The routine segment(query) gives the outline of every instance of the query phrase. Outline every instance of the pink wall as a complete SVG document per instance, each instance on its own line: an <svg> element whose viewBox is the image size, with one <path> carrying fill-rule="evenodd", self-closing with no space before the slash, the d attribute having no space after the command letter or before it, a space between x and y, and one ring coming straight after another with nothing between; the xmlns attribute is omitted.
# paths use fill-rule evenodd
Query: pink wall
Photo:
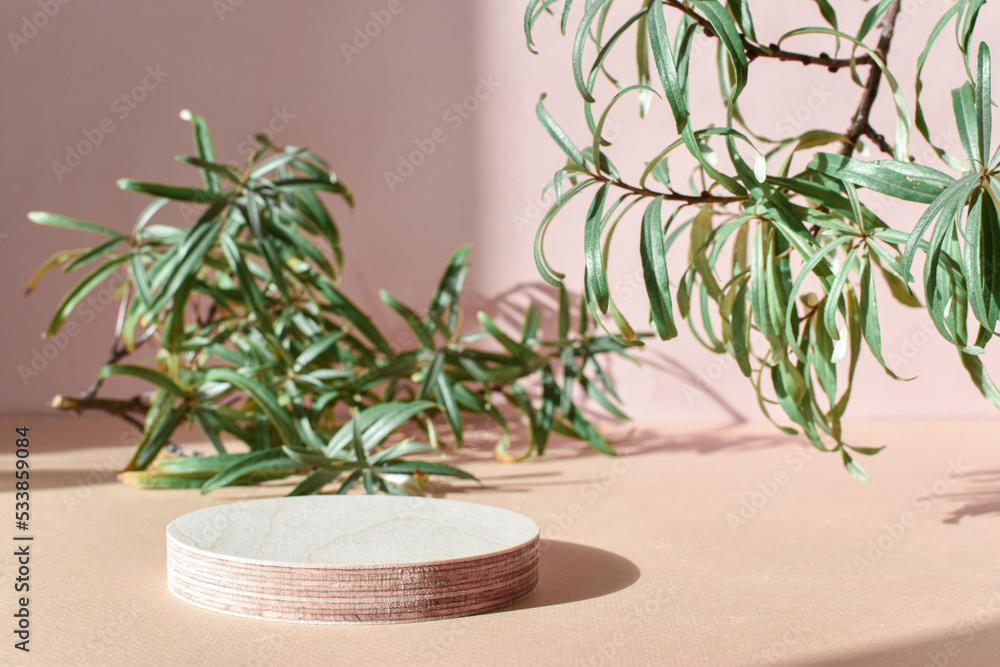
<svg viewBox="0 0 1000 667"><path fill-rule="evenodd" d="M128 230L145 200L115 188L116 177L195 183L198 174L170 158L190 151L189 127L176 114L187 107L209 119L221 159L239 161L246 138L273 122L278 142L305 144L327 157L357 197L357 211L336 208L348 257L345 289L398 336L404 331L376 299L379 287L418 307L425 302L448 256L459 244L475 241L468 306L511 312L529 293L549 303L553 295L540 286L531 255L534 229L542 214L537 195L562 158L533 117L539 92L549 92L549 108L582 145L587 134L570 73L569 38L559 38L555 22L541 21L536 36L542 55L529 54L520 31L522 2L440 2L399 0L396 15L386 12L390 0L344 3L244 0L160 3L108 0L97 5L49 2L59 10L25 41L3 47L3 211L0 244L4 355L0 356L0 411L42 412L53 394L85 389L103 361L115 317L112 306L72 316L76 332L38 374L23 379L18 366L31 366L52 308L76 276L51 275L29 299L22 290L30 273L54 251L90 243L84 235L34 227L23 216L32 209L52 210ZM993 412L968 382L952 350L932 333L924 312L886 306L883 346L902 376L920 375L914 383L892 383L874 363L863 362L849 417L993 416ZM637 418L683 420L759 419L752 390L726 358L709 354L683 333L680 340L650 345L642 369L614 364L627 409ZM860 90L819 68L769 63L753 68L744 111L761 133L780 136L797 130L784 111L808 111L808 123L841 131L853 110ZM665 104L657 101L650 119L639 121L635 104L624 101L611 116L621 131L611 158L632 175L673 136ZM609 276L615 297L636 326L645 321L635 222L617 236ZM938 0L913 0L904 12L891 58L908 93L921 41L947 4ZM577 208L560 217L548 243L553 262L567 271L572 289L581 286L582 220ZM820 23L813 2L757 2L758 33L771 39L798 22ZM927 95L931 121L952 128L948 90L961 82L951 40L943 39L944 66L930 68L924 80L945 76ZM693 106L701 118L722 119L713 73L714 44L705 40L694 66ZM9 0L0 9L0 26L17 33L40 10L37 0ZM399 169L400 156L434 143L434 151L402 182L387 183L386 172ZM69 173L52 165L88 136L101 141ZM915 209L897 203L884 216L902 229L912 227ZM884 92L876 116L882 130L892 133L892 105ZM844 25L856 25L867 4L839 3ZM366 26L375 33L372 11L386 23L361 48L347 48ZM996 34L1000 11L984 9L979 35ZM461 116L450 109L478 93L474 110ZM683 272L684 256L671 257L673 276ZM627 59L611 63L619 71L632 72ZM116 98L146 97L129 108ZM801 38L799 48L813 49L813 38Z"/></svg>

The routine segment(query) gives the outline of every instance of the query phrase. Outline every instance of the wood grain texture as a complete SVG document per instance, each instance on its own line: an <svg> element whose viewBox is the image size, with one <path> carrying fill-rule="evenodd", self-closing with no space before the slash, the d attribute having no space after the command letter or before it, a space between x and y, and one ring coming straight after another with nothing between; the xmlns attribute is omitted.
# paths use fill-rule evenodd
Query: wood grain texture
<svg viewBox="0 0 1000 667"><path fill-rule="evenodd" d="M516 512L473 503L414 497L313 496L255 500L199 510L178 518L167 527L168 587L180 599L207 609L240 616L304 623L395 623L462 616L499 609L526 596L538 585L538 525Z"/></svg>

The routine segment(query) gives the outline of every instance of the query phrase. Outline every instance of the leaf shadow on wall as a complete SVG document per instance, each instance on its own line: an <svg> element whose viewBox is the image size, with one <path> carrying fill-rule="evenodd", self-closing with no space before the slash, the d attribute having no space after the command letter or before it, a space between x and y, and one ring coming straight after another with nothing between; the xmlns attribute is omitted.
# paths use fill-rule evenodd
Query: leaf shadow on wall
<svg viewBox="0 0 1000 667"><path fill-rule="evenodd" d="M519 283L489 298L477 293L471 293L464 306L470 313L480 310L486 311L507 332L517 332L523 320L524 311L529 301L534 302L541 310L540 331L545 332L554 332L557 326L558 308L558 291L543 280ZM637 348L636 353L640 364L647 372L669 377L692 388L728 416L728 424L746 423L749 419L724 396L714 389L711 383L703 381L698 370L657 348L658 339L651 339L644 348ZM580 293L569 291L569 301L573 313L571 331L575 332L580 298ZM592 403L588 402L582 406L587 415L606 420L608 416L599 410L592 410ZM617 384L615 373L612 368L608 373ZM599 325L593 324L596 329L600 332Z"/></svg>

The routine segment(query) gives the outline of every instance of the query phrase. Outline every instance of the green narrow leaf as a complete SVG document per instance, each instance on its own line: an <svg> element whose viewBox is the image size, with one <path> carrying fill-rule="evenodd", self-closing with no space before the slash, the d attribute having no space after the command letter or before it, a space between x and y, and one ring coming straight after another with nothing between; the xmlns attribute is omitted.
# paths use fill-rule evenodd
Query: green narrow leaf
<svg viewBox="0 0 1000 667"><path fill-rule="evenodd" d="M897 198L922 203L930 203L948 187L955 182L951 177L935 169L914 163L891 160L863 161L829 153L820 153L814 157L808 168L832 177Z"/></svg>
<svg viewBox="0 0 1000 667"><path fill-rule="evenodd" d="M846 449L841 449L843 463L848 472L856 479L859 481L864 482L870 481L870 477L866 471L847 453Z"/></svg>
<svg viewBox="0 0 1000 667"><path fill-rule="evenodd" d="M581 373L579 377L580 384L589 396L610 414L616 418L625 420L629 419L628 415L623 412L616 406L611 401L597 385Z"/></svg>
<svg viewBox="0 0 1000 667"><path fill-rule="evenodd" d="M76 306L91 292L107 278L113 274L127 259L128 255L122 255L96 268L86 276L64 296L62 300L57 306L55 312L43 337L48 338L57 334L63 324Z"/></svg>
<svg viewBox="0 0 1000 667"><path fill-rule="evenodd" d="M563 382L560 395L559 411L564 417L568 418L573 407L573 390L578 372L572 348L565 348L560 355L563 367Z"/></svg>
<svg viewBox="0 0 1000 667"><path fill-rule="evenodd" d="M955 182L936 198L931 203L918 220L906 243L905 250L900 263L901 275L909 281L910 270L921 240L928 227L943 211L955 206L963 206L974 186L977 176L973 174L969 174Z"/></svg>
<svg viewBox="0 0 1000 667"><path fill-rule="evenodd" d="M103 379L117 375L123 375L137 378L155 385L175 396L180 397L186 396L186 392L166 375L155 370L143 366L128 364L109 364L102 367L98 374L98 379Z"/></svg>
<svg viewBox="0 0 1000 667"><path fill-rule="evenodd" d="M401 316L414 334L421 345L426 348L431 349L435 347L432 334L428 331L421 318L411 309L397 300L384 290L379 290L380 299L395 312Z"/></svg>
<svg viewBox="0 0 1000 667"><path fill-rule="evenodd" d="M390 402L378 404L358 411L358 427L364 432L363 439L366 451L379 444L400 426L420 413L437 407L436 403L429 401L410 401L406 402ZM337 431L328 444L325 452L328 457L334 457L352 442L353 432L353 424L347 424Z"/></svg>
<svg viewBox="0 0 1000 667"><path fill-rule="evenodd" d="M301 447L300 439L289 414L278 402L274 394L264 386L255 380L247 377L231 369L214 367L208 369L205 378L209 381L217 381L226 382L245 392L261 409L282 438L285 444L295 447Z"/></svg>
<svg viewBox="0 0 1000 667"><path fill-rule="evenodd" d="M708 257L709 249L714 232L712 224L713 216L713 209L711 204L705 204L700 208L691 225L691 239L689 249L690 261L710 297L718 300L720 289L716 280L713 269Z"/></svg>
<svg viewBox="0 0 1000 667"><path fill-rule="evenodd" d="M318 492L325 486L336 479L342 472L338 470L319 469L314 471L298 483L292 491L287 495L294 496L311 495Z"/></svg>
<svg viewBox="0 0 1000 667"><path fill-rule="evenodd" d="M560 401L560 395L559 388L551 369L547 366L539 371L542 387L542 395L537 415L537 425L539 432L535 445L539 455L544 454L548 439L554 423L555 411Z"/></svg>
<svg viewBox="0 0 1000 667"><path fill-rule="evenodd" d="M477 314L478 320L491 336L504 347L507 351L520 360L524 361L537 359L538 355L533 349L507 336L493 321L486 312L480 311Z"/></svg>
<svg viewBox="0 0 1000 667"><path fill-rule="evenodd" d="M391 474L411 474L420 473L426 475L432 475L447 476L474 481L479 481L476 477L456 467L444 463L420 461L393 461L378 468L379 472Z"/></svg>
<svg viewBox="0 0 1000 667"><path fill-rule="evenodd" d="M641 86L649 86L651 82L651 77L649 59L649 42L646 13L637 22L636 55L638 82ZM640 117L645 117L648 112L652 99L652 92L642 89L639 93L639 101ZM648 13L648 7L652 0L644 0L645 9Z"/></svg>
<svg viewBox="0 0 1000 667"><path fill-rule="evenodd" d="M817 5L822 16L827 23L832 27L836 29L838 28L838 23L836 13L834 9L827 0L813 0Z"/></svg>
<svg viewBox="0 0 1000 667"><path fill-rule="evenodd" d="M566 35L566 30L569 17L573 4L573 0L565 0L560 21L560 31L562 35Z"/></svg>
<svg viewBox="0 0 1000 667"><path fill-rule="evenodd" d="M854 261L859 252L859 248L855 247L850 249L831 285L826 301L823 317L824 325L831 338L838 341L840 337L836 324L836 316L838 312L840 300L848 278L853 268Z"/></svg>
<svg viewBox="0 0 1000 667"><path fill-rule="evenodd" d="M749 321L747 317L747 282L743 281L737 289L733 302L731 317L732 344L734 356L743 375L748 378L751 376L749 334L750 330Z"/></svg>
<svg viewBox="0 0 1000 667"><path fill-rule="evenodd" d="M526 308L521 330L521 342L525 344L529 344L537 338L538 329L542 313L537 304L531 302Z"/></svg>
<svg viewBox="0 0 1000 667"><path fill-rule="evenodd" d="M750 40L756 42L757 40L748 0L729 0L728 7L739 25L744 35ZM822 5L826 5L826 0L815 0L821 4L821 13L823 10ZM836 27L836 18L834 13L832 26Z"/></svg>
<svg viewBox="0 0 1000 667"><path fill-rule="evenodd" d="M863 19L856 36L857 41L862 40L871 30L882 16L896 0L880 0L880 2L867 13Z"/></svg>
<svg viewBox="0 0 1000 667"><path fill-rule="evenodd" d="M586 161L581 153L565 132L548 113L543 104L546 94L542 93L536 107L536 114L545 129L549 135L572 161L581 167L586 168Z"/></svg>
<svg viewBox="0 0 1000 667"><path fill-rule="evenodd" d="M202 410L194 409L194 416L203 432L209 440L216 452L220 455L225 455L226 451L219 434L220 429L218 428L217 419L212 413L206 410ZM207 458L205 457L196 457L199 458Z"/></svg>
<svg viewBox="0 0 1000 667"><path fill-rule="evenodd" d="M250 171L248 175L249 180L257 179L267 174L280 168L305 154L304 149L287 146L283 152L263 160L255 165Z"/></svg>
<svg viewBox="0 0 1000 667"><path fill-rule="evenodd" d="M191 123L193 127L194 143L198 157L206 163L215 163L216 159L213 145L207 123L204 118L185 109L181 111L180 115L182 119ZM211 169L202 168L202 177L207 190L214 192L220 192L219 174Z"/></svg>
<svg viewBox="0 0 1000 667"><path fill-rule="evenodd" d="M739 96L747 84L749 63L737 28L732 18L718 0L690 0L691 4L702 12L711 24L728 56L734 69L735 75L735 80L731 93L730 102L734 102Z"/></svg>
<svg viewBox="0 0 1000 667"><path fill-rule="evenodd" d="M992 380L989 374L978 355L969 354L959 351L960 358L963 365L966 369L973 383L988 402L996 408L1000 410L1000 392Z"/></svg>
<svg viewBox="0 0 1000 667"><path fill-rule="evenodd" d="M578 91L587 103L591 103L595 101L591 91L584 78L582 61L584 49L591 24L603 6L609 0L590 0L583 18L580 23L574 41L572 55L573 72Z"/></svg>
<svg viewBox="0 0 1000 667"><path fill-rule="evenodd" d="M569 296L567 291L564 286L559 285L558 292L559 305L558 310L558 315L557 334L558 340L562 341L566 339L568 335L570 327L570 311Z"/></svg>
<svg viewBox="0 0 1000 667"><path fill-rule="evenodd" d="M974 164L980 159L983 152L979 145L979 134L976 105L976 93L971 85L967 83L951 91L953 110L959 135L962 145L970 164Z"/></svg>
<svg viewBox="0 0 1000 667"><path fill-rule="evenodd" d="M445 354L444 351L437 351L432 357L430 362L427 367L418 395L419 400L425 400L429 398L437 383L438 376L441 372L442 367Z"/></svg>
<svg viewBox="0 0 1000 667"><path fill-rule="evenodd" d="M992 140L991 62L989 48L986 42L981 42L979 48L976 86L977 132L980 162L984 168L988 165Z"/></svg>
<svg viewBox="0 0 1000 667"><path fill-rule="evenodd" d="M673 317L669 278L665 255L661 214L662 198L658 197L653 199L647 207L643 216L640 251L644 280L651 307L651 319L661 340L666 340L676 337L678 332Z"/></svg>
<svg viewBox="0 0 1000 667"><path fill-rule="evenodd" d="M163 447L168 443L171 436L187 417L190 409L188 405L182 404L177 408L172 407L173 397L168 397L159 402L162 408L153 414L155 418L151 423L148 419L142 441L139 444L131 462L126 466L126 470L144 469L152 462Z"/></svg>
<svg viewBox="0 0 1000 667"><path fill-rule="evenodd" d="M655 64L675 121L677 131L680 132L687 126L689 113L686 88L683 82L679 78L674 54L671 47L667 31L662 2L652 2L647 12L647 27Z"/></svg>
<svg viewBox="0 0 1000 667"><path fill-rule="evenodd" d="M48 272L57 267L62 266L73 259L88 251L88 247L66 251L59 251L48 258L31 277L26 285L25 295L31 294L34 290L39 282Z"/></svg>
<svg viewBox="0 0 1000 667"><path fill-rule="evenodd" d="M928 57L934 44L946 25L963 7L961 3L954 3L940 18L928 37L926 44L917 61L916 88L915 125L937 156L950 167L959 171L965 171L965 166L961 162L933 143L930 130L927 125L920 99L923 88L922 73Z"/></svg>
<svg viewBox="0 0 1000 667"><path fill-rule="evenodd" d="M593 295L601 312L607 313L610 295L603 263L601 236L605 219L603 214L604 206L609 184L605 182L599 189L591 203L587 216L585 228L585 281L589 290Z"/></svg>
<svg viewBox="0 0 1000 667"><path fill-rule="evenodd" d="M338 342L343 339L346 334L344 331L338 330L323 336L311 344L298 355L293 364L293 371L298 374L307 366L326 352Z"/></svg>
<svg viewBox="0 0 1000 667"><path fill-rule="evenodd" d="M112 250L122 242L121 239L112 238L91 248L67 262L63 268L63 272L72 272L89 263L103 257L109 258L113 256Z"/></svg>
<svg viewBox="0 0 1000 667"><path fill-rule="evenodd" d="M444 413L455 439L455 448L463 446L463 425L462 418L459 407L452 392L451 382L446 373L442 372L437 374L436 387L436 393L439 400L444 409Z"/></svg>
<svg viewBox="0 0 1000 667"><path fill-rule="evenodd" d="M990 220L984 220L984 202L986 195L981 188L977 188L973 193L966 224L965 235L964 261L969 303L976 318L983 326L990 330L994 329L995 321L990 322L986 311L982 262L983 258L982 248L983 224L990 225Z"/></svg>
<svg viewBox="0 0 1000 667"><path fill-rule="evenodd" d="M243 457L240 461L221 471L202 485L201 490L202 494L206 494L212 491L230 484L245 475L260 471L273 470L277 467L283 470L293 470L300 465L288 458L282 449L278 448L265 450L251 453Z"/></svg>
<svg viewBox="0 0 1000 667"><path fill-rule="evenodd" d="M450 259L442 278L431 300L425 323L428 330L433 334L435 321L447 313L446 321L450 329L455 325L460 294L462 290L465 276L468 270L467 258L471 248L471 244L466 244L455 251ZM449 332L442 332L446 337Z"/></svg>
<svg viewBox="0 0 1000 667"><path fill-rule="evenodd" d="M27 217L34 223L42 225L101 234L122 240L127 239L127 235L121 233L105 226L60 215L41 211L33 211L28 213Z"/></svg>
<svg viewBox="0 0 1000 667"><path fill-rule="evenodd" d="M876 288L870 262L865 262L862 270L861 281L860 299L859 304L863 336L870 350L875 358L888 375L894 379L900 379L885 363L881 349L881 333L878 312Z"/></svg>
<svg viewBox="0 0 1000 667"><path fill-rule="evenodd" d="M593 425L583 414L578 408L572 406L567 417L570 423L577 434L591 446L591 448L600 453L611 456L618 456L618 454L612 446L607 440Z"/></svg>
<svg viewBox="0 0 1000 667"><path fill-rule="evenodd" d="M204 204L210 204L216 201L220 195L204 189L181 186L174 186L147 182L137 181L130 179L118 179L117 186L123 190L158 197L162 197L173 200Z"/></svg>

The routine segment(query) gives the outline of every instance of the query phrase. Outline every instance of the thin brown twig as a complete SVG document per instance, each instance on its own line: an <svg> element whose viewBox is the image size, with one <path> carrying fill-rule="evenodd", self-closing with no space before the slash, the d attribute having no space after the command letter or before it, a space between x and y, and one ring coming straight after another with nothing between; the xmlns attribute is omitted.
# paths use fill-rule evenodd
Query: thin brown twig
<svg viewBox="0 0 1000 667"><path fill-rule="evenodd" d="M98 410L121 418L131 423L141 430L144 429L144 424L131 415L136 414L144 417L150 406L141 396L136 396L128 400L95 398L83 395L79 396L70 396L56 395L52 401L52 408L59 410L72 411L79 415L86 411Z"/></svg>
<svg viewBox="0 0 1000 667"><path fill-rule="evenodd" d="M600 182L609 183L616 187L644 197L661 197L666 200L681 202L686 205L690 205L710 203L725 204L736 203L749 200L749 196L722 196L712 195L706 192L699 195L686 195L672 191L667 193L659 192L628 184L622 181L609 178L601 174L588 173L593 179Z"/></svg>
<svg viewBox="0 0 1000 667"><path fill-rule="evenodd" d="M881 150L891 156L894 156L895 152L893 146L887 141L883 135L877 132L868 124L861 134L870 138L875 145Z"/></svg>
<svg viewBox="0 0 1000 667"><path fill-rule="evenodd" d="M817 56L783 50L776 44L771 44L764 48L748 40L744 35L740 35L741 41L749 61L763 57L786 61L800 62L804 65L818 65L833 71L853 65L869 65L875 63L870 56L863 56L853 60L833 58L824 53ZM662 0L664 5L677 9L690 17L701 26L707 36L714 37L716 33L711 23L704 17L678 0Z"/></svg>
<svg viewBox="0 0 1000 667"><path fill-rule="evenodd" d="M863 95L844 140L841 155L849 157L853 154L856 142L870 126L869 116L878 93L883 71L877 67L873 67L870 71ZM882 61L886 62L894 31L896 20L902 4L897 0L887 11L881 22L881 35L876 49L876 53Z"/></svg>
<svg viewBox="0 0 1000 667"><path fill-rule="evenodd" d="M771 58L783 61L799 62L804 65L815 65L822 66L833 72L845 67L851 66L851 59L845 58L833 58L824 52L817 56L783 50L775 44L768 45L769 52L754 44L742 36L743 44L749 61L762 57ZM865 55L854 59L854 66L870 65L874 63L870 56Z"/></svg>

